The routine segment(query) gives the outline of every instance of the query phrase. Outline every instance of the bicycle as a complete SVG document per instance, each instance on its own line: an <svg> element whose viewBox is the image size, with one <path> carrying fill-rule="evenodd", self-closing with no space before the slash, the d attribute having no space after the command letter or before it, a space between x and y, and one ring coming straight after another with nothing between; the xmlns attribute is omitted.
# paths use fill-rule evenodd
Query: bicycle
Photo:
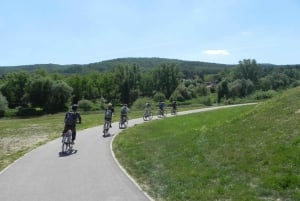
<svg viewBox="0 0 300 201"><path fill-rule="evenodd" d="M62 153L71 153L72 151L73 146L72 145L72 130L70 129L68 130L66 131L68 132L64 132L62 138Z"/></svg>
<svg viewBox="0 0 300 201"><path fill-rule="evenodd" d="M158 117L161 118L166 116L167 115L167 111L164 107L164 109L159 109L158 112Z"/></svg>
<svg viewBox="0 0 300 201"><path fill-rule="evenodd" d="M105 137L110 135L110 133L109 128L110 130L110 124L111 124L109 120L105 120L105 122L103 128L103 136Z"/></svg>
<svg viewBox="0 0 300 201"><path fill-rule="evenodd" d="M146 110L143 116L143 120L145 121L152 120L153 116L152 112L147 110Z"/></svg>
<svg viewBox="0 0 300 201"><path fill-rule="evenodd" d="M119 122L119 128L122 129L123 127L123 129L127 128L128 122L127 116L124 116L122 115Z"/></svg>
<svg viewBox="0 0 300 201"><path fill-rule="evenodd" d="M170 114L172 115L176 115L177 113L177 109L173 108L171 108L171 110Z"/></svg>

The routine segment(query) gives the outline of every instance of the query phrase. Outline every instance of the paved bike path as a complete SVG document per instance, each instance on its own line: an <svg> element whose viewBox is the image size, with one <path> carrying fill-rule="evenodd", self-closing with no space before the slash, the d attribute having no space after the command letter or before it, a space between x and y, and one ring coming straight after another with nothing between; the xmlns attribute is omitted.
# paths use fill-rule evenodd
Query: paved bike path
<svg viewBox="0 0 300 201"><path fill-rule="evenodd" d="M74 146L74 153L67 155L61 155L61 139L54 140L30 152L0 173L0 201L63 201L67 200L78 201L148 201L152 199L141 191L127 176L120 168L113 157L111 150L111 142L114 137L108 137L104 138L102 135L102 126L91 128L78 132L76 143ZM182 112L177 115L187 114L217 109L220 107L212 107L208 108ZM128 128L144 122L142 118L129 120ZM111 132L114 136L122 131L118 127L118 123L113 122ZM154 119L158 119L155 115Z"/></svg>

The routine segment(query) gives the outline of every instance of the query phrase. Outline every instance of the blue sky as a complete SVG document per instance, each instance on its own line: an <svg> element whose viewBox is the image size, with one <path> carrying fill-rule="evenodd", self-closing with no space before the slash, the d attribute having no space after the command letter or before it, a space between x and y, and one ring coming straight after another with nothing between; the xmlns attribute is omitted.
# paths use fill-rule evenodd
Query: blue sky
<svg viewBox="0 0 300 201"><path fill-rule="evenodd" d="M235 64L244 59L254 59L259 63L286 64L300 64L300 0L105 0L0 0L0 66L54 63L59 64L85 64L123 57L156 57L228 64Z"/></svg>

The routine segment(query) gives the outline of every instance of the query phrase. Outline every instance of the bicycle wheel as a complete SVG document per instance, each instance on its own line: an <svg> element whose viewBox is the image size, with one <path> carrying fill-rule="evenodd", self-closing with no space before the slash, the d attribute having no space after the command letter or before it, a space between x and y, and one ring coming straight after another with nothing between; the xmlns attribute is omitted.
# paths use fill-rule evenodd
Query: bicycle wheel
<svg viewBox="0 0 300 201"><path fill-rule="evenodd" d="M119 129L123 128L122 127L122 119L120 119L119 124Z"/></svg>
<svg viewBox="0 0 300 201"><path fill-rule="evenodd" d="M128 120L125 120L123 123L124 128L127 128L128 122Z"/></svg>
<svg viewBox="0 0 300 201"><path fill-rule="evenodd" d="M109 121L105 121L103 132L103 136L108 136L109 134L109 130L110 122Z"/></svg>
<svg viewBox="0 0 300 201"><path fill-rule="evenodd" d="M63 138L62 145L62 153L66 153L68 149L67 144Z"/></svg>
<svg viewBox="0 0 300 201"><path fill-rule="evenodd" d="M144 113L143 118L144 121L147 121L147 117L146 113Z"/></svg>
<svg viewBox="0 0 300 201"><path fill-rule="evenodd" d="M151 111L148 117L149 120L152 120L153 116L152 112Z"/></svg>
<svg viewBox="0 0 300 201"><path fill-rule="evenodd" d="M158 110L158 116L159 118L163 117L163 115L162 110Z"/></svg>

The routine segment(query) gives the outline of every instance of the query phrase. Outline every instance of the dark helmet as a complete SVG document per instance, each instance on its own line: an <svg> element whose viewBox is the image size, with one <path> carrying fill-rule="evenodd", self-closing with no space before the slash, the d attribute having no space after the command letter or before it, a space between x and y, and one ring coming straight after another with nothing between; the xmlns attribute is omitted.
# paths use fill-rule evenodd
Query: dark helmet
<svg viewBox="0 0 300 201"><path fill-rule="evenodd" d="M73 104L72 106L72 110L76 111L78 107L78 105L77 104Z"/></svg>

